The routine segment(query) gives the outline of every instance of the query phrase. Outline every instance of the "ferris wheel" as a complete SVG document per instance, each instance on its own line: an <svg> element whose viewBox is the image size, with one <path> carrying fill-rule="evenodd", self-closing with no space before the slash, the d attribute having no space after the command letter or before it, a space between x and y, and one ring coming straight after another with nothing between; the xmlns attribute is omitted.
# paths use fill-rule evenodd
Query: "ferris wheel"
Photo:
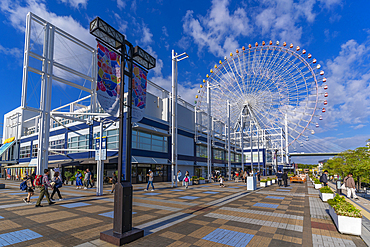
<svg viewBox="0 0 370 247"><path fill-rule="evenodd" d="M288 147L297 140L300 144L302 137L308 138L308 133L315 134L314 128L319 127L319 120L323 119L322 114L326 111L325 106L327 104L326 79L320 65L312 55L298 46L288 45L284 42L281 46L280 41L267 43L263 41L260 45L257 41L253 47L250 43L247 48L243 47L222 60L212 68L200 86L196 99L197 110L207 112L208 106L212 116L222 121L227 115L227 102L231 103L230 122L231 126L235 125L239 120L241 110L246 106L259 126L264 129L269 129L269 134L281 133L282 128L288 130ZM211 95L209 104L207 104L207 86Z"/></svg>

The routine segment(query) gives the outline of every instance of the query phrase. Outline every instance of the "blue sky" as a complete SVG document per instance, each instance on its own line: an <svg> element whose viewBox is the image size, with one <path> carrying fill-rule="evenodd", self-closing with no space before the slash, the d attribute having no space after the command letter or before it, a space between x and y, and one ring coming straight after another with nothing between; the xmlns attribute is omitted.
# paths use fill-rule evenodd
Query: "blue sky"
<svg viewBox="0 0 370 247"><path fill-rule="evenodd" d="M364 145L370 137L369 119L370 107L370 56L370 17L368 13L370 6L369 1L315 0L296 1L286 0L240 1L217 0L209 1L194 1L136 0L132 1L118 0L97 1L79 0L66 0L48 1L36 0L18 1L2 0L0 4L0 17L2 34L0 38L0 54L1 62L0 71L3 76L0 85L2 86L0 116L19 106L21 99L21 90L25 24L26 14L30 11L86 42L93 45L94 40L88 32L89 22L98 15L124 34L131 43L141 46L157 58L157 67L149 73L149 79L165 88L170 90L171 74L171 49L181 54L184 50L191 57L179 63L179 92L184 99L192 102L201 82L211 67L220 59L244 45L270 40L291 43L302 47L315 56L326 73L329 97L327 109L319 129L315 129L318 142L331 141L345 148L353 148ZM308 158L295 161L308 162ZM311 158L310 163L321 158Z"/></svg>

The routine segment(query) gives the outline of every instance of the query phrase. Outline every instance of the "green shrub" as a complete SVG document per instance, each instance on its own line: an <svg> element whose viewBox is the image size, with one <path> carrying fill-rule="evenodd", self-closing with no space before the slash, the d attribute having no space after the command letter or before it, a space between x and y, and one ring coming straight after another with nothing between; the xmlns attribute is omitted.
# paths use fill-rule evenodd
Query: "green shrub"
<svg viewBox="0 0 370 247"><path fill-rule="evenodd" d="M71 181L70 180L72 177L72 173L70 171L66 171L64 174L64 176L65 176L67 181Z"/></svg>
<svg viewBox="0 0 370 247"><path fill-rule="evenodd" d="M320 180L318 179L314 179L314 183L317 184L321 184Z"/></svg>
<svg viewBox="0 0 370 247"><path fill-rule="evenodd" d="M272 181L272 179L268 177L266 180L268 181Z"/></svg>
<svg viewBox="0 0 370 247"><path fill-rule="evenodd" d="M344 196L339 196L339 194L335 194L337 195L333 198L335 199L330 199L328 200L328 204L333 207L334 210L337 215L345 216L358 218L362 218L362 216L361 211L354 206L350 203L346 201L345 200Z"/></svg>
<svg viewBox="0 0 370 247"><path fill-rule="evenodd" d="M267 179L264 179L262 180L259 181L265 183L267 182Z"/></svg>
<svg viewBox="0 0 370 247"><path fill-rule="evenodd" d="M333 194L333 191L327 186L323 186L325 187L320 188L320 192L323 193L328 193Z"/></svg>
<svg viewBox="0 0 370 247"><path fill-rule="evenodd" d="M199 180L205 180L205 178L201 177L199 177Z"/></svg>

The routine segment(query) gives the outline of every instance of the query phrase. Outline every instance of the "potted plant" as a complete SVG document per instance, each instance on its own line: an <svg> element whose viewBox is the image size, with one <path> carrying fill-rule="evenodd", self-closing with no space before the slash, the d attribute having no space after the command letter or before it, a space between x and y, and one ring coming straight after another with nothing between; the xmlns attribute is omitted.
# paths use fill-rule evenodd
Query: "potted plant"
<svg viewBox="0 0 370 247"><path fill-rule="evenodd" d="M360 211L350 203L345 200L344 196L340 196L338 194L332 199L328 199L329 209L329 213L335 224L337 228L340 233L355 235L361 235L362 223L362 216Z"/></svg>
<svg viewBox="0 0 370 247"><path fill-rule="evenodd" d="M267 186L271 186L271 181L272 179L268 177L266 180L267 180Z"/></svg>
<svg viewBox="0 0 370 247"><path fill-rule="evenodd" d="M199 177L199 184L205 184L205 178L201 177Z"/></svg>
<svg viewBox="0 0 370 247"><path fill-rule="evenodd" d="M272 184L275 184L277 179L276 178L272 178L272 182L271 180Z"/></svg>
<svg viewBox="0 0 370 247"><path fill-rule="evenodd" d="M71 184L69 183L73 181L71 180L72 178L72 172L68 171L67 170L64 174L64 175L66 179L66 184Z"/></svg>
<svg viewBox="0 0 370 247"><path fill-rule="evenodd" d="M333 199L334 198L334 194L332 190L327 186L323 186L325 187L320 188L319 193L320 198L325 202L329 200L329 199Z"/></svg>
<svg viewBox="0 0 370 247"><path fill-rule="evenodd" d="M320 183L319 179L315 179L314 182L314 188L316 189L320 189L322 186L321 181Z"/></svg>
<svg viewBox="0 0 370 247"><path fill-rule="evenodd" d="M261 180L260 181L260 187L267 187L267 180L265 179Z"/></svg>

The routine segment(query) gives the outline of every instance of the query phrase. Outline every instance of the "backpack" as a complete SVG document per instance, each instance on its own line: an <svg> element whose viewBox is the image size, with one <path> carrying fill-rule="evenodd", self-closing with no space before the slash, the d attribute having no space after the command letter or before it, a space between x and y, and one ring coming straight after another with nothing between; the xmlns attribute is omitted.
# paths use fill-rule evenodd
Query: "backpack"
<svg viewBox="0 0 370 247"><path fill-rule="evenodd" d="M185 177L184 181L186 182L190 182L189 181L188 177Z"/></svg>
<svg viewBox="0 0 370 247"><path fill-rule="evenodd" d="M34 181L34 186L37 187L41 187L42 185L42 175L37 175Z"/></svg>
<svg viewBox="0 0 370 247"><path fill-rule="evenodd" d="M61 188L63 184L63 183L60 179L55 185L56 188Z"/></svg>
<svg viewBox="0 0 370 247"><path fill-rule="evenodd" d="M20 184L20 190L23 191L27 189L27 185L26 180L24 181Z"/></svg>

